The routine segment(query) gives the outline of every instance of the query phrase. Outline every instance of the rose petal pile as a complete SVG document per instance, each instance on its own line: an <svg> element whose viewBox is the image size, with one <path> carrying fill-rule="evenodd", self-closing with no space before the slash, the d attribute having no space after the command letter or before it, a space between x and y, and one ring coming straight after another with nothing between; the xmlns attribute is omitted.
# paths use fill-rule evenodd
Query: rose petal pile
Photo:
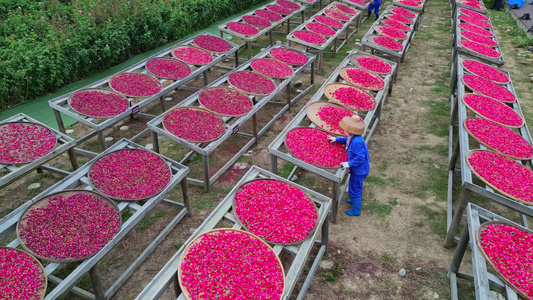
<svg viewBox="0 0 533 300"><path fill-rule="evenodd" d="M200 240L190 247L184 257L180 269L180 282L186 290L191 300L212 299L280 299L284 288L284 276L282 267L274 252L260 240L243 232L229 230L203 235Z"/></svg>
<svg viewBox="0 0 533 300"><path fill-rule="evenodd" d="M284 18L280 15L274 12L268 10L262 9L257 9L259 10L255 10L255 14L268 20L273 21L279 21L283 19Z"/></svg>
<svg viewBox="0 0 533 300"><path fill-rule="evenodd" d="M403 4L407 6L415 7L419 7L421 5L417 2L412 0L398 0L398 3Z"/></svg>
<svg viewBox="0 0 533 300"><path fill-rule="evenodd" d="M355 15L359 12L358 11L346 5L342 4L333 4L333 8L342 12L349 15Z"/></svg>
<svg viewBox="0 0 533 300"><path fill-rule="evenodd" d="M151 73L162 78L171 79L181 79L186 77L190 75L192 71L190 67L184 63L173 59L165 58L155 58L147 62L145 68Z"/></svg>
<svg viewBox="0 0 533 300"><path fill-rule="evenodd" d="M300 5L297 4L291 1L285 0L277 0L276 3L281 6L292 10L296 10L300 9Z"/></svg>
<svg viewBox="0 0 533 300"><path fill-rule="evenodd" d="M495 41L490 38L467 31L461 31L461 36L467 39L480 44L493 48L498 46L499 45Z"/></svg>
<svg viewBox="0 0 533 300"><path fill-rule="evenodd" d="M402 15L409 18L414 18L416 15L412 12L406 9L401 7L396 7L398 8L393 8L389 10L395 14L397 14Z"/></svg>
<svg viewBox="0 0 533 300"><path fill-rule="evenodd" d="M389 19L398 21L399 22L406 24L412 24L413 22L412 20L408 18L403 15L397 14L390 14L385 16L389 18Z"/></svg>
<svg viewBox="0 0 533 300"><path fill-rule="evenodd" d="M482 14L468 9L462 8L458 11L462 14L470 16L482 21L488 21L489 19L488 17Z"/></svg>
<svg viewBox="0 0 533 300"><path fill-rule="evenodd" d="M275 59L288 64L298 66L303 65L308 62L307 61L307 57L297 52L291 50L280 48L275 48L270 50L269 54Z"/></svg>
<svg viewBox="0 0 533 300"><path fill-rule="evenodd" d="M305 24L306 29L313 32L327 37L334 36L337 32L330 27L329 27L320 23L315 22L311 22Z"/></svg>
<svg viewBox="0 0 533 300"><path fill-rule="evenodd" d="M459 1L459 3L460 3L467 6L482 10L485 10L482 4L476 1Z"/></svg>
<svg viewBox="0 0 533 300"><path fill-rule="evenodd" d="M375 106L375 100L371 96L360 89L353 87L342 87L337 89L330 94L333 98L339 100L342 105L354 110L368 111L373 109Z"/></svg>
<svg viewBox="0 0 533 300"><path fill-rule="evenodd" d="M119 92L125 95L135 97L148 97L156 94L162 90L162 86L158 80L150 75L138 73L122 73L112 77L108 83L110 87Z"/></svg>
<svg viewBox="0 0 533 300"><path fill-rule="evenodd" d="M480 141L486 146L491 148L505 155L520 159L529 159L533 157L533 149L529 143L522 137L512 130L489 120L478 118L474 118L465 120L465 127L469 132L472 135Z"/></svg>
<svg viewBox="0 0 533 300"><path fill-rule="evenodd" d="M343 26L344 25L340 22L332 18L326 16L322 16L320 15L318 16L314 16L314 20L327 26L334 28L342 28Z"/></svg>
<svg viewBox="0 0 533 300"><path fill-rule="evenodd" d="M208 51L218 53L224 53L230 50L231 50L231 46L228 42L223 39L219 37L208 35L198 35L200 36L196 36L193 40L193 43L200 48L201 48Z"/></svg>
<svg viewBox="0 0 533 300"><path fill-rule="evenodd" d="M513 93L504 87L490 81L484 78L474 75L465 75L461 78L465 84L474 91L487 96L495 99L502 102L511 103L515 101L516 99Z"/></svg>
<svg viewBox="0 0 533 300"><path fill-rule="evenodd" d="M504 84L510 82L510 78L506 74L501 71L486 64L473 60L464 60L462 63L463 66L467 71L497 83Z"/></svg>
<svg viewBox="0 0 533 300"><path fill-rule="evenodd" d="M301 241L308 237L311 233L316 224L318 216L314 205L312 201L307 195L297 188L284 182L275 180L259 180L244 184L236 194L235 199L235 214L247 230L268 242L283 244L287 244Z"/></svg>
<svg viewBox="0 0 533 300"><path fill-rule="evenodd" d="M533 172L525 167L520 163L503 155L484 150L479 150L472 153L468 159L470 166L483 180L499 190L515 198L528 203L533 203Z"/></svg>
<svg viewBox="0 0 533 300"><path fill-rule="evenodd" d="M185 46L181 46L172 50L172 55L177 59L193 65L205 65L213 61L213 58L209 52L193 47Z"/></svg>
<svg viewBox="0 0 533 300"><path fill-rule="evenodd" d="M203 142L213 140L219 138L226 130L224 121L214 113L209 112L197 109L187 108L179 108L171 111L166 114L163 120L163 125L165 130L178 137L187 141L194 142Z"/></svg>
<svg viewBox="0 0 533 300"><path fill-rule="evenodd" d="M406 33L405 33L401 30L392 27L384 26L378 26L380 27L376 27L376 30L381 33L385 35L389 36L395 39L406 39L407 37Z"/></svg>
<svg viewBox="0 0 533 300"><path fill-rule="evenodd" d="M472 51L488 57L497 58L501 57L501 54L493 48L486 46L482 44L471 41L462 40L460 43L463 47L467 48Z"/></svg>
<svg viewBox="0 0 533 300"><path fill-rule="evenodd" d="M522 118L518 113L508 106L491 98L480 95L474 94L466 94L463 98L464 103L470 107L477 114L485 118L506 126L511 127L518 127L522 126L524 122Z"/></svg>
<svg viewBox="0 0 533 300"><path fill-rule="evenodd" d="M317 115L320 119L326 123L326 129L332 132L337 133L343 135L347 135L347 133L339 126L339 122L345 117L351 117L353 114L353 112L345 108L341 108L333 106L327 106L325 107L320 107L319 111ZM324 128L324 125L321 125L321 128Z"/></svg>
<svg viewBox="0 0 533 300"><path fill-rule="evenodd" d="M35 258L28 254L13 248L0 248L0 273L1 291L0 295L1 299L22 300L36 300L41 299L41 295L45 292L46 282L46 275L41 268L40 264Z"/></svg>
<svg viewBox="0 0 533 300"><path fill-rule="evenodd" d="M506 224L496 224L492 223L480 232L479 240L482 249L495 267L505 278L519 290L533 299L533 268L530 267L533 265L533 235L517 228Z"/></svg>
<svg viewBox="0 0 533 300"><path fill-rule="evenodd" d="M255 35L259 33L259 31L257 28L247 24L238 22L228 22L226 25L228 29L234 32L250 36Z"/></svg>
<svg viewBox="0 0 533 300"><path fill-rule="evenodd" d="M343 145L336 143L330 143L327 138L330 135L325 132L315 128L295 128L288 133L286 137L285 144L292 154L302 160L311 164L323 167L338 167L343 162L347 162L347 153Z"/></svg>
<svg viewBox="0 0 533 300"><path fill-rule="evenodd" d="M459 15L459 19L464 22L472 24L482 28L489 29L492 27L490 24L485 21L480 20L476 17L464 15Z"/></svg>
<svg viewBox="0 0 533 300"><path fill-rule="evenodd" d="M291 10L285 7L278 5L266 5L266 8L271 11L278 14L283 15L288 15L292 13Z"/></svg>
<svg viewBox="0 0 533 300"><path fill-rule="evenodd" d="M22 122L18 122L14 123L0 124L0 163L18 164L19 163L29 163L46 155L52 151L56 146L57 140L53 132L44 126L32 123Z"/></svg>
<svg viewBox="0 0 533 300"><path fill-rule="evenodd" d="M249 71L240 71L232 73L228 76L228 82L233 86L247 93L259 95L266 95L272 93L276 89L276 85L268 78L262 75Z"/></svg>
<svg viewBox="0 0 533 300"><path fill-rule="evenodd" d="M296 31L293 33L296 38L308 43L320 45L325 43L327 41L325 37L316 33L308 31L300 30L301 31Z"/></svg>
<svg viewBox="0 0 533 300"><path fill-rule="evenodd" d="M264 18L258 16L250 15L246 15L242 17L243 21L253 26L265 28L271 26L272 24L270 21Z"/></svg>
<svg viewBox="0 0 533 300"><path fill-rule="evenodd" d="M273 59L267 58L259 58L252 61L250 65L253 70L260 73L270 77L277 78L287 78L291 76L294 72L292 68L286 64L282 62Z"/></svg>
<svg viewBox="0 0 533 300"><path fill-rule="evenodd" d="M348 77L344 79L353 84L361 87L365 89L378 90L383 89L385 85L384 81L381 77L372 74L364 70L355 68L350 68L345 70Z"/></svg>
<svg viewBox="0 0 533 300"><path fill-rule="evenodd" d="M460 23L459 26L460 28L486 37L492 37L495 35L489 31L474 25L466 23Z"/></svg>
<svg viewBox="0 0 533 300"><path fill-rule="evenodd" d="M361 67L367 70L375 72L382 74L387 74L391 72L392 71L392 67L387 63L377 58L369 57L358 57L357 61Z"/></svg>
<svg viewBox="0 0 533 300"><path fill-rule="evenodd" d="M97 160L92 166L88 176L93 187L97 190L113 198L124 200L135 200L144 199L158 194L170 183L171 172L165 161L157 155L145 150L125 149L113 152Z"/></svg>
<svg viewBox="0 0 533 300"><path fill-rule="evenodd" d="M361 0L347 0L350 1L352 3L363 6L367 5L365 4L367 3Z"/></svg>
<svg viewBox="0 0 533 300"><path fill-rule="evenodd" d="M403 45L392 38L388 36L380 36L378 37L374 37L373 41L377 44L389 49L394 50L401 50L403 49Z"/></svg>
<svg viewBox="0 0 533 300"><path fill-rule="evenodd" d="M349 21L351 18L343 13L340 12L335 10L324 9L324 14L336 20L343 21Z"/></svg>
<svg viewBox="0 0 533 300"><path fill-rule="evenodd" d="M214 112L227 116L237 116L246 114L252 109L253 105L249 97L233 89L226 87L217 87L215 88L207 89L202 91L199 96L198 99L201 105Z"/></svg>
<svg viewBox="0 0 533 300"><path fill-rule="evenodd" d="M410 31L411 29L411 28L403 23L400 22L395 20L383 20L383 23L388 26L394 28L404 31Z"/></svg>
<svg viewBox="0 0 533 300"><path fill-rule="evenodd" d="M41 207L35 207L23 216L19 224L19 235L24 246L39 256L54 260L67 260L76 259L95 254L114 238L120 229L120 216L116 208L106 201L91 193L80 192L69 196L57 195L49 197L47 206Z"/></svg>
<svg viewBox="0 0 533 300"><path fill-rule="evenodd" d="M87 90L81 90L74 93L70 96L69 105L76 111L86 116L100 118L109 118L120 114L126 111L129 107L129 103L126 97L111 91Z"/></svg>

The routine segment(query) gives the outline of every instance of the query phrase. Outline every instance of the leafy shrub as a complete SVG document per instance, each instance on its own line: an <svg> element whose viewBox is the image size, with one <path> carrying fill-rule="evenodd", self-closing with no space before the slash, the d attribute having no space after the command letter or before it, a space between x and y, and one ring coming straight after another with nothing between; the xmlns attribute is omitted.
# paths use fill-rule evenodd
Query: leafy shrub
<svg viewBox="0 0 533 300"><path fill-rule="evenodd" d="M73 0L44 0L40 2L33 0L3 0L0 9L0 109L3 110L14 104L52 92L67 84L81 79L92 73L104 70L120 63L135 55L185 36L195 31L206 27L216 21L227 17L259 3L264 0Z"/></svg>

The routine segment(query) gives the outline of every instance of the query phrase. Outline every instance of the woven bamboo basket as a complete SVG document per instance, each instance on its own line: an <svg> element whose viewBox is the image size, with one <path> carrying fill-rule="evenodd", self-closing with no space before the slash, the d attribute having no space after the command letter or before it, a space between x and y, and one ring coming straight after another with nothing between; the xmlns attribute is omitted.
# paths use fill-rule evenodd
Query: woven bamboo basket
<svg viewBox="0 0 533 300"><path fill-rule="evenodd" d="M518 160L528 160L533 159L533 155L532 155L529 157L518 157L506 154L503 153L490 146L478 138L467 128L466 123L469 120L475 118L469 118L464 121L463 126L465 130L470 136L471 137L479 143L483 145L490 150L513 159ZM504 125L498 124L502 126Z"/></svg>
<svg viewBox="0 0 533 300"><path fill-rule="evenodd" d="M293 153L289 147L287 146L286 141L287 136L285 136L284 142L287 149L290 154L296 158L297 158L307 163L316 167L328 170L335 170L339 168L340 166L340 162L339 165L331 167L327 167L315 164L305 161L301 159ZM302 128L309 129L309 127L298 126L300 127L296 127L290 130L287 134L294 130ZM319 130L321 129L316 129Z"/></svg>
<svg viewBox="0 0 533 300"><path fill-rule="evenodd" d="M352 81L352 79L348 76L347 71L347 70L352 69L357 69L354 67L344 67L340 69L339 74L344 80L353 86L366 90L377 91L384 89L386 84L385 83L383 79L379 76L370 72L368 72L369 74L374 77L378 79L383 83L383 87L379 88L375 87L364 87L360 84L356 82ZM367 72L366 70L362 69L360 69L366 72Z"/></svg>
<svg viewBox="0 0 533 300"><path fill-rule="evenodd" d="M32 124L43 128L44 129L48 130L55 138L55 142L54 146L49 152L38 158L36 159L38 159L47 155L53 151L57 146L57 136L52 129L51 129L46 126L39 124L31 122L15 121L13 122L8 122L0 123L0 128L5 125L12 124ZM8 162L0 161L0 164L9 165L16 165L27 164L32 162L34 161L16 162Z"/></svg>
<svg viewBox="0 0 533 300"><path fill-rule="evenodd" d="M461 31L461 38L462 38L468 41L479 43L479 42L474 41L463 35L463 31ZM479 44L481 44L488 47L495 48L499 45L493 46L494 45L489 45L481 43Z"/></svg>
<svg viewBox="0 0 533 300"><path fill-rule="evenodd" d="M90 166L87 176L89 178L89 182L93 189L108 197L117 201L139 201L143 200L148 199L162 192L167 185L169 184L172 177L172 172L170 167L162 157L161 155L152 151L141 149L119 149L117 150L111 151L96 161ZM110 155L122 151L143 151L151 153L152 155L156 155L161 161L161 162L167 166L169 175L169 181L163 186L161 188L158 192L154 193L151 195L141 198L131 199L127 199L115 197L107 194L100 189L94 185L91 174L93 169L94 164L100 160Z"/></svg>
<svg viewBox="0 0 533 300"><path fill-rule="evenodd" d="M259 96L265 96L270 95L270 93L266 93L264 94L248 92L241 89L236 85L232 83L229 76L227 80L230 85L235 88L247 94ZM271 81L275 86L277 86L274 81L270 78L260 73L254 72L252 73L259 75L263 77L267 80ZM238 71L234 73L245 72L253 72L251 71Z"/></svg>
<svg viewBox="0 0 533 300"><path fill-rule="evenodd" d="M270 241L265 238L258 235L250 230L242 221L239 216L236 212L237 205L235 195L232 200L232 211L238 222L245 230L259 237L266 242L270 244L279 245L295 245L300 244L309 239L315 232L317 227L317 223L305 238L300 240L287 243L281 243ZM280 180L267 178L261 179L259 178L248 181L244 183L238 188L237 193L241 190L243 186L258 181L277 181L285 183L293 187L297 188L293 183L286 180ZM318 221L318 210L315 204L312 200L310 196L306 193L302 191L308 199L313 205L317 214L317 218L316 221Z"/></svg>
<svg viewBox="0 0 533 300"><path fill-rule="evenodd" d="M212 62L213 59L211 54L208 51L198 47L189 45L179 45L174 47L173 47L171 51L172 56L176 59L190 65L200 66L202 65L206 65ZM211 59L212 60L203 64L198 64L200 65L190 63L190 62L185 61L177 57L176 56L174 53L175 50L181 48L192 48L197 49L206 53L210 55Z"/></svg>
<svg viewBox="0 0 533 300"><path fill-rule="evenodd" d="M328 35L321 33L316 32L312 30L308 27L309 24L314 23L315 23L315 22L307 22L305 25L305 29L309 31L320 35L326 38L328 38L336 34L335 32L333 35ZM325 25L321 23L316 22L319 24L326 26L327 25ZM334 30L333 28L329 27L330 28L333 30Z"/></svg>
<svg viewBox="0 0 533 300"><path fill-rule="evenodd" d="M228 44L228 45L230 48L228 51L222 51L220 52L216 51L208 50L204 48L203 48L195 43L193 38L193 43L195 47L203 50L206 51L214 53L221 54L227 53L231 48L231 46L230 46L228 42L221 38L214 36L210 36L216 38L217 38ZM200 36L202 35L199 35L196 37Z"/></svg>
<svg viewBox="0 0 533 300"><path fill-rule="evenodd" d="M330 134L337 136L348 136L348 133L342 134L338 132L333 132L331 126L330 126L318 116L319 111L323 108L328 107L334 107L338 108L347 109L346 107L339 104L323 101L317 101L307 106L306 113L309 120L316 125L316 128L324 131Z"/></svg>
<svg viewBox="0 0 533 300"><path fill-rule="evenodd" d="M174 109L168 110L165 114L163 120L167 117L169 113L177 110L186 109L202 111L215 115L223 124L224 120L217 114L207 109L199 107L193 106L184 106L182 107L178 107ZM188 142L193 143L206 143L214 141L220 138L225 132L225 131L215 138L207 140L199 141L193 141L187 140ZM162 124L164 130L170 133L172 132L165 127L164 120Z"/></svg>
<svg viewBox="0 0 533 300"><path fill-rule="evenodd" d="M520 290L513 284L501 273L488 256L481 245L481 234L489 225L494 224L504 224L515 228L528 233L532 234L532 232L525 228L520 227L510 223L499 221L489 221L480 225L477 230L476 235L476 242L479 249L483 256L487 262L495 272L497 276L513 289L517 293L522 297L529 300L533 300L533 298L529 297L527 294Z"/></svg>
<svg viewBox="0 0 533 300"><path fill-rule="evenodd" d="M37 266L40 271L40 277L43 282L43 283L39 292L39 300L45 299L44 298L46 293L47 287L47 278L44 266L42 264L35 256L28 252L24 250L10 247L0 247L0 249L8 249L16 251L25 254L29 256L36 262Z"/></svg>
<svg viewBox="0 0 533 300"><path fill-rule="evenodd" d="M476 93L484 96L488 98L494 99L496 101L503 103L514 103L516 100L516 95L514 95L515 99L515 101L510 101L512 102L506 101L504 101L496 99L487 95L485 95L477 91L465 82L463 77L461 77L461 81L467 88ZM476 76L482 78L482 77L475 75L472 76Z"/></svg>
<svg viewBox="0 0 533 300"><path fill-rule="evenodd" d="M337 18L333 16L329 15L332 13L329 13L329 14L324 11L324 15L328 17L338 21L341 22L345 22L349 21L349 20ZM346 17L350 17L347 14L341 11L339 11L333 8L328 9L330 10L341 13L342 14L346 16Z"/></svg>
<svg viewBox="0 0 533 300"><path fill-rule="evenodd" d="M191 74L192 72L192 70L190 66L184 62L177 59L173 57L157 57L150 59L145 65L145 67L149 73L160 78L171 80L179 80L185 78ZM169 77L156 74L152 71L150 70L146 67L150 61L154 61L152 60L167 60L176 62L181 64L187 68L189 72L190 73L186 76L181 78L171 78Z"/></svg>
<svg viewBox="0 0 533 300"><path fill-rule="evenodd" d="M357 59L359 58L368 57L373 58L369 56L364 54L358 53L354 53L349 56L349 59L353 66L357 68L363 69L368 72L373 74L386 75L392 73L390 72L379 72L368 70L361 66ZM392 66L389 65L391 64L386 63L391 67L391 71L392 70Z"/></svg>
<svg viewBox="0 0 533 300"><path fill-rule="evenodd" d="M358 87L354 87L353 85L340 83L330 83L325 86L324 91L324 95L332 102L340 105L347 108L352 111L365 112L373 110L376 107L376 103L374 97L364 90ZM346 106L340 102L341 101L333 97L333 92L338 89L343 87L346 87L359 89L359 90L367 95L373 100L374 105L371 110L366 110L360 109L352 105Z"/></svg>
<svg viewBox="0 0 533 300"><path fill-rule="evenodd" d="M464 59L462 62L461 60L461 64L464 70L465 70L473 75L477 75L476 74L467 68L464 63ZM509 80L506 82L500 82L492 80L491 81L501 85L505 85L510 83L510 80Z"/></svg>
<svg viewBox="0 0 533 300"><path fill-rule="evenodd" d="M497 51L499 54L499 56L497 57L488 56L479 52L473 50L463 45L459 42L458 44L461 44L461 47L467 51L471 53L478 54L476 55L481 55L490 59L498 59L502 57L502 56L501 52L499 52L498 51L494 49L495 51ZM481 44L477 42L471 41L474 43L480 44L480 45L488 47L492 49L494 48L489 47L491 46L487 46L483 44Z"/></svg>
<svg viewBox="0 0 533 300"><path fill-rule="evenodd" d="M481 150L477 149L479 150L471 150L467 155L466 159L467 163L473 174L474 174L481 180L486 184L498 192L505 196L521 203L529 206L533 205L533 202L528 202L521 199L519 199L501 190L488 181L477 173L474 169L469 160L472 154L477 151L486 151L490 152L501 155L500 154L494 151L490 150ZM522 168L526 168L523 165L519 164Z"/></svg>
<svg viewBox="0 0 533 300"><path fill-rule="evenodd" d="M282 272L285 274L285 272L281 261L270 245L269 245L264 241L252 233L241 230L234 229L230 228L220 228L218 229L214 229L203 233L190 242L190 244L186 246L180 258L179 262L177 275L178 275L179 284L185 298L191 300L191 296L187 289L182 283L182 265L186 256L189 252L192 246L199 242L205 235L212 234L216 234L221 231L230 232L238 232L246 234L249 236L258 240L269 249L270 249L275 256L278 262ZM285 289L285 277L283 277L283 292ZM284 291L280 296L280 300L283 298Z"/></svg>
<svg viewBox="0 0 533 300"><path fill-rule="evenodd" d="M19 219L16 227L17 237L20 243L25 250L32 255L40 259L52 262L65 263L85 260L86 259L95 255L98 251L88 255L82 257L66 259L61 260L42 256L36 253L31 249L27 247L25 239L21 238L20 233L22 228L20 227L26 225L25 217L34 209L47 207L49 203L49 198L56 196L61 196L68 197L73 195L82 193L85 194L89 194L98 197L101 201L106 202L113 207L116 211L118 215L121 225L122 223L121 214L119 209L114 202L104 195L97 192L93 191L78 189L72 190L66 190L50 194L43 197L34 202L31 206L26 209ZM120 227L116 228L116 232L114 236L120 231Z"/></svg>
<svg viewBox="0 0 533 300"><path fill-rule="evenodd" d="M412 23L408 23L396 20L397 21L402 23L408 26L410 26L414 23L412 19L408 17L402 16L410 20L411 22ZM384 17L388 19L393 20L395 20L390 17L394 14L385 14Z"/></svg>
<svg viewBox="0 0 533 300"><path fill-rule="evenodd" d="M397 29L402 31L406 33L411 31L412 27L411 29L412 24L407 24L399 22L402 24L409 27L409 29L407 30L397 28ZM386 19L384 18L380 20L379 24L383 26L389 26L383 22L386 20L390 20L391 19Z"/></svg>
<svg viewBox="0 0 533 300"><path fill-rule="evenodd" d="M86 89L81 89L69 95L68 102L68 104L73 110L82 115L88 116L89 117L101 119L110 118L120 114L116 114L111 116L97 116L86 114L77 110L76 108L72 106L71 102L74 95L79 92L88 91L95 91L104 93L109 94L113 94L121 97L123 102L128 103L129 107L129 102L125 95L124 94L117 92L113 90L94 88L88 88ZM128 110L128 107L123 111L121 113L122 113Z"/></svg>
<svg viewBox="0 0 533 300"><path fill-rule="evenodd" d="M202 101L202 93L209 90L222 89L227 89L233 92L237 92L243 96L247 97L251 105L251 108L253 108L253 101L243 92L239 90L230 88L231 87L211 87L209 88L204 88L198 97L198 101L202 106L204 108L209 111L219 115L219 116L236 117L240 117L245 115L250 111L241 114L237 114L233 115L225 114L212 110L206 107L206 106Z"/></svg>
<svg viewBox="0 0 533 300"><path fill-rule="evenodd" d="M510 128L519 128L523 126L525 121L524 120L516 111L512 110L520 117L521 117L522 121L521 125L517 126L511 126L498 122L495 121L481 114L473 108L467 104L465 100L464 101L465 96L473 94L478 95L479 95L481 94L473 93L463 94L462 100L464 105L473 112L485 119L488 120L492 121L500 125ZM486 96L485 95L480 95L483 96L489 98L493 100L502 105L506 105L494 99Z"/></svg>
<svg viewBox="0 0 533 300"><path fill-rule="evenodd" d="M157 81L159 88L159 93L163 88L161 82L154 77L150 75L146 74L131 72L126 72L122 73L119 73L114 75L110 78L108 82L108 86L114 91L122 95L135 98L146 98L151 96L139 96L126 94L115 89L111 84L114 78L124 74L138 74L146 76L151 78L155 81Z"/></svg>
<svg viewBox="0 0 533 300"><path fill-rule="evenodd" d="M386 34L380 29L384 27L390 27L388 26L374 26L373 29L380 35L384 36L388 36L396 40L404 40L408 38L407 33L405 37L401 38L393 37Z"/></svg>
<svg viewBox="0 0 533 300"><path fill-rule="evenodd" d="M276 58L269 52L269 55L271 58L284 63L288 65L295 66L300 66L304 65L307 61L308 60L306 56L306 62L302 64L300 64L288 63L280 60ZM301 51L293 49L291 49L289 50L300 54L304 56L305 58L305 55L301 53ZM269 50L272 51L273 49ZM288 50L290 49L285 49ZM273 48L275 49L277 48Z"/></svg>
<svg viewBox="0 0 533 300"><path fill-rule="evenodd" d="M288 78L294 74L294 70L292 70L288 64L284 63L274 59L267 58L263 58L271 61L274 63L281 63L287 65L291 70L292 71L291 74L286 76L280 77L271 76L263 73L258 70L254 68L252 62L250 65L251 68L256 72L267 77L277 79L284 79Z"/></svg>

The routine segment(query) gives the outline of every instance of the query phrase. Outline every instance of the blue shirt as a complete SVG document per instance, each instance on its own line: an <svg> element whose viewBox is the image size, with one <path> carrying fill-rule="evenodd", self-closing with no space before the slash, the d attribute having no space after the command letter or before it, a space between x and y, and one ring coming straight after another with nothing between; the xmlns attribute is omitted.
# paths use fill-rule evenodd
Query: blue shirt
<svg viewBox="0 0 533 300"><path fill-rule="evenodd" d="M368 149L363 137L359 135L351 135L348 137L337 137L335 141L342 144L346 144L349 138L351 138L346 148L348 157L348 163L350 167L350 173L354 175L367 175L370 170Z"/></svg>

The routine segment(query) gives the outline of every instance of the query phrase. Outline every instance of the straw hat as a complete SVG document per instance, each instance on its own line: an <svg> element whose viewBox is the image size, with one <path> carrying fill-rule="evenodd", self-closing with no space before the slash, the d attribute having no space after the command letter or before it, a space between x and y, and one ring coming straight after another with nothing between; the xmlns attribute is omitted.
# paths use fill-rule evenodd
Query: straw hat
<svg viewBox="0 0 533 300"><path fill-rule="evenodd" d="M365 124L362 119L358 116L354 115L350 117L345 117L339 122L339 126L345 131L353 135L363 135L365 131Z"/></svg>

